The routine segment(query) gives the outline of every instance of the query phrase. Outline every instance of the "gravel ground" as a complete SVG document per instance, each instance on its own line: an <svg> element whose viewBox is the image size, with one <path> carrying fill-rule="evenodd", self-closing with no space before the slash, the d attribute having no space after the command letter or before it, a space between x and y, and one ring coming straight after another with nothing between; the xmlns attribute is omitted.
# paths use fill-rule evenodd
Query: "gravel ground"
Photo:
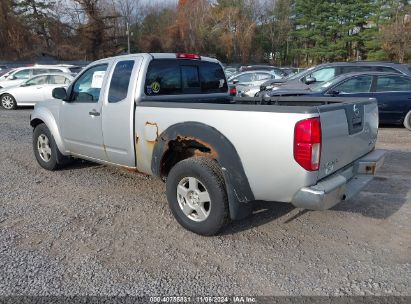
<svg viewBox="0 0 411 304"><path fill-rule="evenodd" d="M377 147L389 150L384 167L360 195L327 211L321 212L300 211L287 204L271 203L256 203L256 214L249 219L231 224L222 235L215 237L202 237L183 230L172 217L166 202L163 183L155 179L104 166L81 161L59 172L46 172L37 165L32 152L29 120L30 108L10 112L0 110L0 295L227 295L238 294L263 295L411 295L411 132L401 128L381 128Z"/></svg>

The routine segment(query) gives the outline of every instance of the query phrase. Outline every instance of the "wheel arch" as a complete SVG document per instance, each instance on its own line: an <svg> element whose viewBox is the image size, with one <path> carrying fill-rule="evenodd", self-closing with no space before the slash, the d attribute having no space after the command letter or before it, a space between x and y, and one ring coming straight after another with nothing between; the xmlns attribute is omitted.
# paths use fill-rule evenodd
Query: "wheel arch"
<svg viewBox="0 0 411 304"><path fill-rule="evenodd" d="M65 148L61 137L58 126L53 115L47 110L43 109L39 110L35 108L35 109L30 119L30 124L34 130L36 126L37 126L42 123L44 123L50 131L53 137L60 152L64 155L66 154L65 152Z"/></svg>
<svg viewBox="0 0 411 304"><path fill-rule="evenodd" d="M228 197L229 201L230 215L232 219L240 219L248 216L251 212L251 202L254 201L254 196L250 186L240 158L234 146L227 137L213 127L199 122L186 122L173 125L168 128L159 135L155 144L153 151L151 166L153 174L162 177L166 177L173 166L180 161L191 157L200 156L211 158L217 161L223 173Z"/></svg>

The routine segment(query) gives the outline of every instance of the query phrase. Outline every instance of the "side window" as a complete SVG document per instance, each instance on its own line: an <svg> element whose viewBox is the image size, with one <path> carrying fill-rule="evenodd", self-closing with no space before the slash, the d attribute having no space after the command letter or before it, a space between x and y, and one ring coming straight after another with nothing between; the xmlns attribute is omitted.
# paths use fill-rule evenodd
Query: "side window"
<svg viewBox="0 0 411 304"><path fill-rule="evenodd" d="M28 79L30 75L30 69L23 69L25 70L21 70L13 74L13 76L17 79Z"/></svg>
<svg viewBox="0 0 411 304"><path fill-rule="evenodd" d="M67 79L67 78L61 75L50 75L49 78L49 84L65 84Z"/></svg>
<svg viewBox="0 0 411 304"><path fill-rule="evenodd" d="M161 95L166 95L181 94L182 92L180 72L180 67L177 60L153 60L150 64L147 72L145 86L145 94L150 96Z"/></svg>
<svg viewBox="0 0 411 304"><path fill-rule="evenodd" d="M373 66L342 66L341 69L341 73L344 74L354 72L362 72L375 71L376 68Z"/></svg>
<svg viewBox="0 0 411 304"><path fill-rule="evenodd" d="M130 60L126 61L121 61L116 64L111 80L108 96L108 103L115 103L123 100L127 97L128 93L131 76L134 65L134 60Z"/></svg>
<svg viewBox="0 0 411 304"><path fill-rule="evenodd" d="M107 69L107 64L102 64L90 68L81 75L74 84L73 86L71 98L73 102L96 103L98 102L102 85L103 83L105 73Z"/></svg>
<svg viewBox="0 0 411 304"><path fill-rule="evenodd" d="M365 76L360 76L352 78L337 86L333 88L333 91L337 91L341 93L365 93L370 91L372 80L373 77L369 75L363 75Z"/></svg>
<svg viewBox="0 0 411 304"><path fill-rule="evenodd" d="M33 69L33 75L39 75L48 73L50 71L47 69Z"/></svg>
<svg viewBox="0 0 411 304"><path fill-rule="evenodd" d="M400 72L393 68L387 67L383 67L379 66L381 67L376 67L376 70L382 72L398 73L400 73Z"/></svg>
<svg viewBox="0 0 411 304"><path fill-rule="evenodd" d="M336 69L334 67L330 67L328 68L324 68L316 71L311 74L311 77L313 77L317 80L315 81L321 82L328 81L334 77L336 73Z"/></svg>
<svg viewBox="0 0 411 304"><path fill-rule="evenodd" d="M217 63L209 62L201 62L199 66L200 70L200 74L201 88L202 93L223 93L227 92L228 88L225 75L223 70L221 66Z"/></svg>
<svg viewBox="0 0 411 304"><path fill-rule="evenodd" d="M58 69L47 69L47 72L52 73L58 73L61 72L59 73L64 72L62 70Z"/></svg>
<svg viewBox="0 0 411 304"><path fill-rule="evenodd" d="M411 91L411 80L408 78L396 76L379 76L377 82L376 91L379 92L385 92L383 91L392 92Z"/></svg>
<svg viewBox="0 0 411 304"><path fill-rule="evenodd" d="M253 81L253 73L247 73L242 75L241 75L236 78L239 82L249 82Z"/></svg>
<svg viewBox="0 0 411 304"><path fill-rule="evenodd" d="M271 74L267 73L256 73L256 77L255 78L257 81L267 79L269 79L275 77Z"/></svg>
<svg viewBox="0 0 411 304"><path fill-rule="evenodd" d="M28 86L37 85L46 84L47 82L47 76L38 76L40 77L35 77L26 82L27 87Z"/></svg>
<svg viewBox="0 0 411 304"><path fill-rule="evenodd" d="M77 74L82 71L82 67L70 67L69 69L71 73Z"/></svg>

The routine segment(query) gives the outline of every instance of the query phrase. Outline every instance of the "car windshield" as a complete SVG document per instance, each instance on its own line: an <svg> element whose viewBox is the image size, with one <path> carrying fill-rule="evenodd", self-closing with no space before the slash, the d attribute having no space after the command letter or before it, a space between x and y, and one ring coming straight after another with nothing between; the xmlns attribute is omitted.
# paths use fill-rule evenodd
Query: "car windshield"
<svg viewBox="0 0 411 304"><path fill-rule="evenodd" d="M316 92L321 92L328 89L334 82L334 80L338 77L334 77L328 81L319 83L318 84L314 84L310 89L311 91Z"/></svg>
<svg viewBox="0 0 411 304"><path fill-rule="evenodd" d="M304 70L295 74L293 74L286 78L287 80L291 80L298 79L302 78L311 72L315 67L311 67L311 68Z"/></svg>

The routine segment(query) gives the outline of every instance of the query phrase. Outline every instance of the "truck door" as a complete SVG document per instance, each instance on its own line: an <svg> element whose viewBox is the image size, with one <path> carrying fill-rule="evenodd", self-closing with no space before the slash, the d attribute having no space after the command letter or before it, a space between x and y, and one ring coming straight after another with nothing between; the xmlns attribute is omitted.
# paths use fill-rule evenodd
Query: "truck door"
<svg viewBox="0 0 411 304"><path fill-rule="evenodd" d="M66 149L72 153L99 160L107 160L103 145L101 113L102 97L100 93L102 87L104 87L105 75L108 65L106 64L98 64L87 69L73 84L69 102L64 101L60 109L60 124L61 132Z"/></svg>
<svg viewBox="0 0 411 304"><path fill-rule="evenodd" d="M103 107L102 125L103 139L104 144L108 161L118 165L135 168L136 166L134 131L134 117L135 101L134 99L139 72L142 60L142 56L133 56L126 59L117 59L114 63L109 79L107 93L104 98Z"/></svg>

